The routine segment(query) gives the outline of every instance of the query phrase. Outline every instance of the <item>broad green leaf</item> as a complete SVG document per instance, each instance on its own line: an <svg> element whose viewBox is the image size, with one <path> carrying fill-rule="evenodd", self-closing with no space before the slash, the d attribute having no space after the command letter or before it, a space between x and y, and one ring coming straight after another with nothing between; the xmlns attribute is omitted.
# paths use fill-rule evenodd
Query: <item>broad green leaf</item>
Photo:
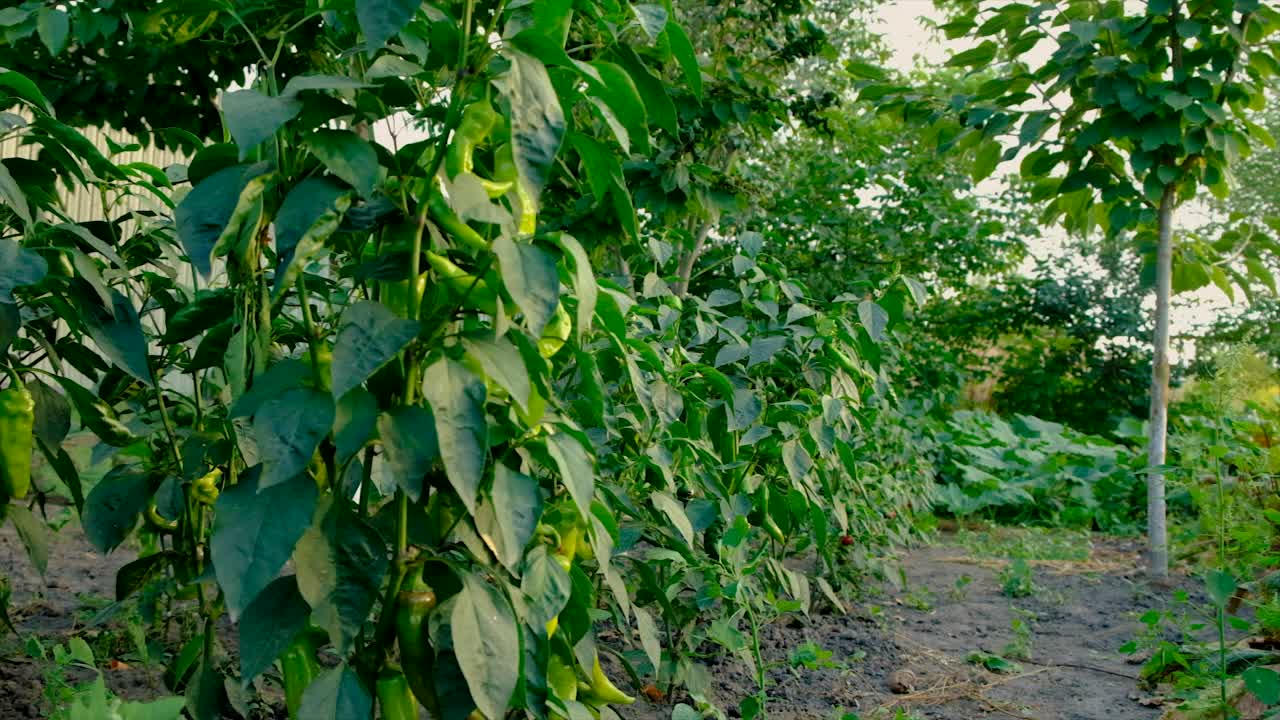
<svg viewBox="0 0 1280 720"><path fill-rule="evenodd" d="M50 103L40 91L35 83L26 76L18 72L10 70L0 70L0 87L6 88L14 95L32 104L48 113L53 114L53 109Z"/></svg>
<svg viewBox="0 0 1280 720"><path fill-rule="evenodd" d="M518 242L504 235L494 241L493 250L497 257L504 285L525 316L530 332L535 336L540 335L553 316L559 302L560 282L555 260L548 252L528 242Z"/></svg>
<svg viewBox="0 0 1280 720"><path fill-rule="evenodd" d="M748 351L748 367L769 361L781 350L787 345L787 336L758 336L751 340Z"/></svg>
<svg viewBox="0 0 1280 720"><path fill-rule="evenodd" d="M532 538L542 512L542 497L537 481L499 462L495 466L493 483L489 496L482 500L476 514L476 528L484 542L507 569L518 575L517 569L524 554L524 549Z"/></svg>
<svg viewBox="0 0 1280 720"><path fill-rule="evenodd" d="M662 667L661 660L662 654L660 636L658 627L651 614L647 610L634 605L632 611L635 617L637 630L641 645L653 668Z"/></svg>
<svg viewBox="0 0 1280 720"><path fill-rule="evenodd" d="M111 469L93 488L88 496L82 522L85 534L92 544L101 552L108 553L126 539L135 526L151 495L148 476L136 466L122 465Z"/></svg>
<svg viewBox="0 0 1280 720"><path fill-rule="evenodd" d="M234 621L276 577L289 559L298 541L311 525L318 495L314 480L302 474L270 487L261 486L261 473L251 471L240 478L239 482L223 491L218 498L211 542L213 565L231 617Z"/></svg>
<svg viewBox="0 0 1280 720"><path fill-rule="evenodd" d="M321 441L328 435L334 423L335 407L332 396L328 393L305 388L296 388L266 402L254 417L253 430L255 439L263 461L263 472L260 485L263 490L288 481L305 471Z"/></svg>
<svg viewBox="0 0 1280 720"><path fill-rule="evenodd" d="M556 241L572 260L574 275L574 287L578 304L576 326L578 341L582 343L591 326L598 298L598 285L593 273L589 256L586 251L576 239L565 233L558 233L555 237Z"/></svg>
<svg viewBox="0 0 1280 720"><path fill-rule="evenodd" d="M57 56L66 48L70 29L70 18L64 10L46 6L40 8L37 18L37 32L40 39L51 55Z"/></svg>
<svg viewBox="0 0 1280 720"><path fill-rule="evenodd" d="M976 155L972 172L972 179L974 183L978 183L990 176L1000 162L1002 150L1001 145L995 141L989 140L981 144Z"/></svg>
<svg viewBox="0 0 1280 720"><path fill-rule="evenodd" d="M417 336L420 327L416 321L401 318L381 303L362 300L344 311L333 351L332 382L334 396L339 398L361 384L392 359Z"/></svg>
<svg viewBox="0 0 1280 720"><path fill-rule="evenodd" d="M567 490L583 517L588 517L594 493L595 477L594 465L591 457L575 436L562 432L558 432L547 436L546 441L546 448L560 471L560 480Z"/></svg>
<svg viewBox="0 0 1280 720"><path fill-rule="evenodd" d="M19 184L13 177L7 168L0 162L0 199L13 210L24 223L30 225L32 221L32 216L26 195ZM0 243L12 243L12 240L0 240ZM7 264L0 264L0 268L7 268ZM0 283L4 282L0 275ZM0 293L4 286L0 285ZM0 294L0 299L6 296Z"/></svg>
<svg viewBox="0 0 1280 720"><path fill-rule="evenodd" d="M511 106L511 123L512 150L519 177L536 203L546 182L565 133L566 123L562 108L545 67L536 58L508 48L505 52L511 63L508 72L501 78L500 85Z"/></svg>
<svg viewBox="0 0 1280 720"><path fill-rule="evenodd" d="M363 448L374 435L378 418L378 407L376 398L364 388L358 388L343 395L336 405L334 428L334 441L338 465L345 465L347 461Z"/></svg>
<svg viewBox="0 0 1280 720"><path fill-rule="evenodd" d="M783 444L782 452L784 465L792 481L797 485L802 485L813 466L813 461L807 450L797 440L791 440Z"/></svg>
<svg viewBox="0 0 1280 720"><path fill-rule="evenodd" d="M179 720L187 702L184 697L164 697L142 702L126 702L121 704L118 710L120 720Z"/></svg>
<svg viewBox="0 0 1280 720"><path fill-rule="evenodd" d="M1275 670L1265 667L1256 666L1245 670L1242 676L1248 690L1266 705L1270 706L1280 704L1280 675Z"/></svg>
<svg viewBox="0 0 1280 720"><path fill-rule="evenodd" d="M1206 590L1210 597L1218 608L1223 608L1227 605L1237 589L1237 579L1229 573L1218 569L1208 571L1205 577Z"/></svg>
<svg viewBox="0 0 1280 720"><path fill-rule="evenodd" d="M858 304L858 315L860 321L872 339L878 342L883 341L889 321L889 315L880 305L870 300L864 300Z"/></svg>
<svg viewBox="0 0 1280 720"><path fill-rule="evenodd" d="M396 407L379 416L377 421L378 433L384 448L387 465L397 484L413 502L417 502L423 495L423 479L433 464L441 455L436 433L436 423L431 411L421 406Z"/></svg>
<svg viewBox="0 0 1280 720"><path fill-rule="evenodd" d="M694 532L692 526L683 506L674 498L665 492L655 492L650 495L651 500L656 508L664 513L688 546L693 546L694 538Z"/></svg>
<svg viewBox="0 0 1280 720"><path fill-rule="evenodd" d="M32 395L35 406L35 420L34 431L37 437L48 447L58 447L67 436L71 427L71 408L67 398L39 379L27 382L27 389Z"/></svg>
<svg viewBox="0 0 1280 720"><path fill-rule="evenodd" d="M294 559L300 591L312 609L312 619L320 627L327 631L331 641L341 654L347 651L367 619L376 601L389 565L387 545L373 527L347 509L342 502L336 502L325 512L322 519L303 534L294 551Z"/></svg>
<svg viewBox="0 0 1280 720"><path fill-rule="evenodd" d="M639 93L648 116L653 124L666 131L673 137L678 137L678 118L676 108L667 91L667 85L648 68L631 47L623 45L616 48L614 56L618 63L629 74Z"/></svg>
<svg viewBox="0 0 1280 720"><path fill-rule="evenodd" d="M199 290L190 302L167 316L162 343L181 343L190 340L232 317L235 305L236 293L227 287L211 290Z"/></svg>
<svg viewBox="0 0 1280 720"><path fill-rule="evenodd" d="M672 53L680 66L690 88L696 98L701 102L703 91L701 70L696 53L688 36L682 27L673 20L669 20L663 32Z"/></svg>
<svg viewBox="0 0 1280 720"><path fill-rule="evenodd" d="M517 348L503 335L494 339L482 338L463 338L463 344L468 354L478 362L486 375L505 389L521 408L528 408L530 399L531 383L524 359Z"/></svg>
<svg viewBox="0 0 1280 720"><path fill-rule="evenodd" d="M296 575L287 575L271 581L245 609L237 624L239 654L242 684L247 688L256 677L269 668L306 627L311 610L299 591Z"/></svg>
<svg viewBox="0 0 1280 720"><path fill-rule="evenodd" d="M993 60L999 47L996 42L988 40L973 48L954 54L946 64L952 67L976 67L986 65Z"/></svg>
<svg viewBox="0 0 1280 720"><path fill-rule="evenodd" d="M9 519L11 519L33 565L42 577L47 569L49 553L49 546L52 533L49 525L37 517L24 505L14 503L9 505L5 511Z"/></svg>
<svg viewBox="0 0 1280 720"><path fill-rule="evenodd" d="M224 168L203 179L189 192L175 210L175 223L180 241L192 263L201 274L207 277L212 272L211 263L215 247L234 216L239 205L241 194L252 180L270 171L270 166L264 162L252 165L240 165Z"/></svg>
<svg viewBox="0 0 1280 720"><path fill-rule="evenodd" d="M180 556L175 551L163 551L141 557L121 567L116 573L115 586L115 600L120 603L143 588L148 583L157 576Z"/></svg>
<svg viewBox="0 0 1280 720"><path fill-rule="evenodd" d="M340 75L310 74L291 77L281 94L285 96L294 96L301 92L327 90L354 90L369 87L369 85L354 78Z"/></svg>
<svg viewBox="0 0 1280 720"><path fill-rule="evenodd" d="M298 712L299 717L311 720L362 720L373 717L373 698L356 672L344 663L325 671L309 684L302 696Z"/></svg>
<svg viewBox="0 0 1280 720"><path fill-rule="evenodd" d="M542 628L562 611L569 600L571 588L571 581L567 572L552 556L551 552L545 544L539 544L527 555L527 564L521 579L521 590L526 600L526 610L525 621L536 629Z"/></svg>
<svg viewBox="0 0 1280 720"><path fill-rule="evenodd" d="M12 293L14 289L35 284L41 281L47 273L48 267L44 258L35 252L24 248L11 239L0 238L0 304L12 304L14 301Z"/></svg>
<svg viewBox="0 0 1280 720"><path fill-rule="evenodd" d="M222 108L228 130L239 148L240 159L246 158L251 150L272 137L276 131L302 111L303 103L296 98L267 96L253 89L246 89L223 94Z"/></svg>
<svg viewBox="0 0 1280 720"><path fill-rule="evenodd" d="M476 706L487 717L503 717L520 678L520 632L508 601L499 590L473 573L463 577L463 588L456 597L450 617L452 640L459 665Z"/></svg>
<svg viewBox="0 0 1280 720"><path fill-rule="evenodd" d="M310 260L337 228L341 218L350 205L347 191L326 178L307 178L289 191L275 218L275 243L279 259L273 291L277 295L292 284L305 263Z"/></svg>
<svg viewBox="0 0 1280 720"><path fill-rule="evenodd" d="M379 166L376 152L370 143L349 130L320 129L305 140L306 148L320 160L331 173L349 184L365 197L371 196L378 180Z"/></svg>
<svg viewBox="0 0 1280 720"><path fill-rule="evenodd" d="M255 415L266 403L290 390L307 386L312 373L308 360L289 358L280 361L272 365L263 373L254 378L253 387L238 398L230 407L229 414L232 418Z"/></svg>
<svg viewBox="0 0 1280 720"><path fill-rule="evenodd" d="M356 0L356 17L365 40L367 49L373 51L385 45L387 41L401 31L414 16L421 4L413 0Z"/></svg>
<svg viewBox="0 0 1280 720"><path fill-rule="evenodd" d="M605 108L600 108L625 153L647 153L649 149L649 136L647 115L644 104L636 85L624 69L612 62L594 61L590 63L580 63L578 66L587 85L588 95L601 100L610 112L605 112Z"/></svg>
<svg viewBox="0 0 1280 720"><path fill-rule="evenodd" d="M668 24L668 12L662 5L644 3L642 4L632 4L631 8L635 15L638 23L651 42L656 40Z"/></svg>
<svg viewBox="0 0 1280 720"><path fill-rule="evenodd" d="M112 308L97 307L87 310L84 315L85 324L90 336L106 358L115 365L140 381L151 384L152 376L148 356L148 343L142 329L139 317L130 300L116 291L112 291Z"/></svg>
<svg viewBox="0 0 1280 720"><path fill-rule="evenodd" d="M447 358L441 358L425 370L423 384L423 394L430 405L435 418L436 431L447 477L470 513L475 513L481 484L488 455L488 426L484 411L486 396L485 384L460 363Z"/></svg>

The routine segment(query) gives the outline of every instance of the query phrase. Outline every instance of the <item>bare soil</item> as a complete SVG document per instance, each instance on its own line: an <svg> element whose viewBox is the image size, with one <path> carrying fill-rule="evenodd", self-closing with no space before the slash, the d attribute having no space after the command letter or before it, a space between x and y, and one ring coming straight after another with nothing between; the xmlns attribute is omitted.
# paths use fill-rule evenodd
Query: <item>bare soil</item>
<svg viewBox="0 0 1280 720"><path fill-rule="evenodd" d="M1136 541L1095 538L1089 561L1033 564L1036 591L1024 599L1001 594L1000 559L971 557L946 534L933 545L905 552L900 559L907 583L899 588L889 586L845 615L819 613L766 626L761 640L770 678L768 716L773 720L841 719L843 713L856 713L864 720L893 717L899 708L918 718L962 720L991 717L1030 720L1151 720L1160 712L1137 703L1136 668L1116 651L1137 633L1137 615L1166 601L1170 591L1149 588L1142 579ZM0 531L0 576L8 577L13 592L11 610L21 638L0 630L0 719L45 717L50 709L44 693L48 664L28 657L27 638L37 637L47 648L75 634L86 638L99 657L109 687L124 698L143 699L165 694L159 668L129 661L129 645L113 625L93 626L93 617L112 600L115 572L133 557L126 549L101 557L72 526L56 535L47 576L35 573L11 525ZM732 657L707 660L715 703L735 718L739 701L753 692L755 686L746 666ZM1015 639L1014 618L1025 618L1030 628L1029 653L1015 673L997 674L965 661L974 650L1000 654ZM675 703L690 701L678 694L655 703L643 699L618 711L625 720L667 720ZM792 667L788 660L799 646L810 641L833 654L824 668ZM964 575L972 579L960 590L956 584Z"/></svg>
<svg viewBox="0 0 1280 720"><path fill-rule="evenodd" d="M906 552L900 561L908 583L901 588L885 588L883 596L864 603L848 616L815 616L796 626L778 625L767 628L764 637L766 664L771 664L768 715L772 720L835 719L852 712L864 720L893 717L900 708L906 717L945 720L970 720L989 717L1031 720L1149 720L1159 717L1160 710L1138 704L1137 667L1116 650L1138 632L1137 616L1165 602L1170 590L1148 588L1141 575L1136 541L1095 538L1089 561L1032 563L1036 591L1026 598L1009 598L1001 592L1000 559L974 558L945 534L932 546ZM1030 630L1028 658L1018 661L1020 670L1002 675L965 661L974 650L1001 654L1014 639L1013 619L1025 618ZM755 689L743 665L729 660L712 667L714 701L735 717L737 703ZM789 667L788 657L805 640L814 640L846 667L811 669ZM671 704L642 704L620 710L626 720L657 720L671 717ZM957 581L966 576L972 580L957 590Z"/></svg>

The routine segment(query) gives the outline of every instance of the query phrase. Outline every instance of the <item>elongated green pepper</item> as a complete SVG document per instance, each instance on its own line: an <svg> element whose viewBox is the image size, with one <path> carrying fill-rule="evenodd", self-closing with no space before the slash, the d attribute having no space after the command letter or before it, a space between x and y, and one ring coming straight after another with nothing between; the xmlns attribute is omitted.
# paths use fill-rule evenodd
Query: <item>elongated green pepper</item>
<svg viewBox="0 0 1280 720"><path fill-rule="evenodd" d="M446 172L451 179L462 173L470 173L473 169L473 154L475 149L492 131L499 117L488 100L480 100L469 105L464 109L460 123L450 144L446 151L445 162Z"/></svg>
<svg viewBox="0 0 1280 720"><path fill-rule="evenodd" d="M35 406L33 397L27 388L15 379L14 384L0 392L0 503L7 503L10 498L22 499L29 493L31 482L31 456L33 447L34 417Z"/></svg>
<svg viewBox="0 0 1280 720"><path fill-rule="evenodd" d="M418 720L418 704L403 673L397 666L387 666L379 675L376 685L376 693L380 710L380 717L384 720Z"/></svg>
<svg viewBox="0 0 1280 720"><path fill-rule="evenodd" d="M304 692L309 685L322 672L316 657L315 637L310 630L303 630L280 658L281 669L283 677L286 700L286 706L290 720L300 720L299 710Z"/></svg>
<svg viewBox="0 0 1280 720"><path fill-rule="evenodd" d="M439 703L433 683L434 653L429 640L427 625L427 619L437 602L435 593L423 578L423 569L421 565L413 568L405 578L397 597L396 631L403 675L412 693L433 717L439 717Z"/></svg>

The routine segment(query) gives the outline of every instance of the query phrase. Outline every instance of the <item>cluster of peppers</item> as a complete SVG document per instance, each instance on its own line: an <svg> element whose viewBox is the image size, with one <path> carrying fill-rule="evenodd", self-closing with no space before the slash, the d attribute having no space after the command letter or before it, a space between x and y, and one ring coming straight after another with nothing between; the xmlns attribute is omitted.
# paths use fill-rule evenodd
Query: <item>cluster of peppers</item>
<svg viewBox="0 0 1280 720"><path fill-rule="evenodd" d="M2 507L12 499L22 499L28 495L31 484L31 457L34 445L35 402L33 396L17 375L13 373L11 385L0 391L0 516L3 512Z"/></svg>

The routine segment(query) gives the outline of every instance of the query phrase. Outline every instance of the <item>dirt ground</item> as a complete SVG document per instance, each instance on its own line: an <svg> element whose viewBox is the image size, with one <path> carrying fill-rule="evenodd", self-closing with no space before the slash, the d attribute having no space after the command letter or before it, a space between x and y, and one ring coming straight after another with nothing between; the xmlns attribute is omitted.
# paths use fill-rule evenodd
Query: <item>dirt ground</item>
<svg viewBox="0 0 1280 720"><path fill-rule="evenodd" d="M772 720L841 719L844 713L856 713L862 720L901 717L952 720L983 718L1018 718L1026 720L1144 720L1158 718L1161 710L1140 705L1135 680L1139 669L1116 651L1137 632L1137 615L1163 603L1169 591L1152 592L1141 579L1136 542L1093 538L1088 561L1031 563L1035 592L1016 600L1001 594L1001 559L974 556L945 535L935 545L906 552L901 563L908 583L862 605L849 616L817 616L798 627L772 626L765 632L765 662L777 664L770 674L768 715ZM1029 654L1018 671L1000 675L965 661L973 651L1001 654L1014 639L1014 618L1027 623ZM754 688L742 664L730 661L711 667L716 703L736 716L736 703ZM787 662L796 646L809 640L819 643L842 667L794 670ZM672 716L670 706L639 704L619 711L626 720L664 720Z"/></svg>
<svg viewBox="0 0 1280 720"><path fill-rule="evenodd" d="M1141 579L1135 541L1094 538L1085 542L1088 560L1032 562L1034 592L1017 600L1002 594L1000 570L1006 562L987 551L977 553L945 534L935 544L905 553L901 561L907 583L859 604L849 615L821 614L766 627L762 645L770 671L768 717L774 720L841 719L846 712L866 720L893 718L900 708L907 719L971 720L986 717L1032 720L1145 720L1159 717L1159 709L1140 706L1134 680L1138 669L1116 651L1137 632L1137 615L1164 602L1168 590L1152 592ZM125 698L143 699L164 693L158 669L103 659L111 644L94 639L116 637L116 648L126 658L119 636L93 628L93 616L110 603L116 570L132 557L124 550L103 558L72 529L59 533L46 578L34 572L11 526L0 532L0 575L10 578L14 619L24 639L35 635L47 648L75 632L91 640L110 687ZM0 719L44 717L48 707L42 692L48 665L29 659L25 643L10 634L0 639ZM740 699L752 692L753 682L744 665L731 657L707 661L715 702L734 718ZM1020 638L1029 652L1017 671L999 675L965 661L974 650L1008 655L1007 646L1016 640L1015 618L1027 624ZM667 720L679 696L655 704L643 700L618 712L626 720ZM807 641L832 654L816 668L793 667L788 658Z"/></svg>

